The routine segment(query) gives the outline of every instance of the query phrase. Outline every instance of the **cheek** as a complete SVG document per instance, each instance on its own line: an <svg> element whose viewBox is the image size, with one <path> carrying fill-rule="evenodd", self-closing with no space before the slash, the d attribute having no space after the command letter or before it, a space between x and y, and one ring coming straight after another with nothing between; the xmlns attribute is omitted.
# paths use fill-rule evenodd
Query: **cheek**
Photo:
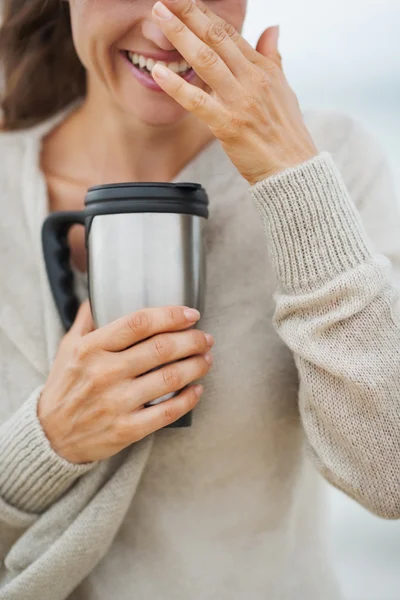
<svg viewBox="0 0 400 600"><path fill-rule="evenodd" d="M118 14L114 11L110 15L110 1L96 0L70 0L72 33L75 46L79 58L86 68L89 68L95 56L98 58L104 58L109 52L112 47L119 39L126 28L127 20L125 15Z"/></svg>
<svg viewBox="0 0 400 600"><path fill-rule="evenodd" d="M86 48L88 41L91 37L91 32L92 28L91 25L92 17L91 12L92 12L90 4L87 0L70 0L70 4L71 26L73 39L76 51L82 63L87 67L87 53Z"/></svg>

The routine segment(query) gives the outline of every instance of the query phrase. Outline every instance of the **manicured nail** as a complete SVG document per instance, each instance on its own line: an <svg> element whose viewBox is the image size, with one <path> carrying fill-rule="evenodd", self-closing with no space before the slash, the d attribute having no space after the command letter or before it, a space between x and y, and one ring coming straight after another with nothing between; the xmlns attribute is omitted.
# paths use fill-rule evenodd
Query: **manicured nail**
<svg viewBox="0 0 400 600"><path fill-rule="evenodd" d="M195 385L194 391L197 397L200 397L203 392L204 389L202 385L197 385L196 387Z"/></svg>
<svg viewBox="0 0 400 600"><path fill-rule="evenodd" d="M184 311L185 318L190 322L195 322L199 320L201 315L199 311L195 309L190 308L186 308Z"/></svg>
<svg viewBox="0 0 400 600"><path fill-rule="evenodd" d="M157 63L158 64L155 64L152 70L152 74L153 74L159 79L166 79L169 77L170 73L169 69L166 67Z"/></svg>
<svg viewBox="0 0 400 600"><path fill-rule="evenodd" d="M211 353L207 353L204 357L208 364L211 365L213 362L213 357Z"/></svg>
<svg viewBox="0 0 400 600"><path fill-rule="evenodd" d="M210 334L205 334L206 339L208 347L211 348L214 344L215 342L213 336Z"/></svg>
<svg viewBox="0 0 400 600"><path fill-rule="evenodd" d="M173 14L163 3L158 1L153 7L153 11L159 18L164 19L171 19L173 15Z"/></svg>

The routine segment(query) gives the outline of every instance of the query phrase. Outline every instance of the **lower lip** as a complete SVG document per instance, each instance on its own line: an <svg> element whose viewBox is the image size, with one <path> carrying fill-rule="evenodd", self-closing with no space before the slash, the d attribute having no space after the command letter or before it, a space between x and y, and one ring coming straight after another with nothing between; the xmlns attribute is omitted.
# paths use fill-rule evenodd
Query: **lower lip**
<svg viewBox="0 0 400 600"><path fill-rule="evenodd" d="M149 73L142 71L135 66L129 59L123 51L122 55L125 61L128 65L130 67L131 71L138 81L145 87L154 91L165 92L156 82ZM182 77L185 81L190 82L194 80L196 76L196 72L192 69Z"/></svg>

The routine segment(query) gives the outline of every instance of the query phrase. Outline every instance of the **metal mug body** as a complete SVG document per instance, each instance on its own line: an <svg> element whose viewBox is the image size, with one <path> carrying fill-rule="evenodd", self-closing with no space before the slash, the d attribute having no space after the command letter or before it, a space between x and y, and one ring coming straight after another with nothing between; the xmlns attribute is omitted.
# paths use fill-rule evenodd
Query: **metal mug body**
<svg viewBox="0 0 400 600"><path fill-rule="evenodd" d="M93 220L88 238L89 277L90 300L96 327L102 327L116 319L144 308L181 305L203 310L206 273L204 241L204 219L197 216L168 213L134 213L130 214L112 214L96 216Z"/></svg>
<svg viewBox="0 0 400 600"><path fill-rule="evenodd" d="M204 229L206 221L203 217L184 214L163 213L100 214L93 219L88 237L89 292L92 311L96 326L101 327L121 317L144 308L178 305L191 307L203 311L206 280L206 266L204 240ZM174 396L174 392L159 398L150 404L156 404Z"/></svg>

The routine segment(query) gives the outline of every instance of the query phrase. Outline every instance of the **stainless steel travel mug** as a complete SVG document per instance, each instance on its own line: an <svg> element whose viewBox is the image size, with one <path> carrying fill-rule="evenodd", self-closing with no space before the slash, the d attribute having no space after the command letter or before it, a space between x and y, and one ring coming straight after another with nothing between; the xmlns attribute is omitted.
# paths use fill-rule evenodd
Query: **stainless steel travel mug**
<svg viewBox="0 0 400 600"><path fill-rule="evenodd" d="M206 263L204 241L204 230L208 214L208 199L205 191L199 183L122 183L92 187L87 192L84 211L53 213L44 222L42 234L43 248L49 281L61 318L66 330L72 326L79 304L74 291L74 281L69 261L68 232L71 226L77 223L85 224L88 255L88 270L89 298L96 327L101 327L120 317L144 308L174 305L185 305L203 311L204 305L206 278ZM187 426L191 424L191 413L174 426ZM176 394L170 394L153 402L160 402Z"/></svg>

